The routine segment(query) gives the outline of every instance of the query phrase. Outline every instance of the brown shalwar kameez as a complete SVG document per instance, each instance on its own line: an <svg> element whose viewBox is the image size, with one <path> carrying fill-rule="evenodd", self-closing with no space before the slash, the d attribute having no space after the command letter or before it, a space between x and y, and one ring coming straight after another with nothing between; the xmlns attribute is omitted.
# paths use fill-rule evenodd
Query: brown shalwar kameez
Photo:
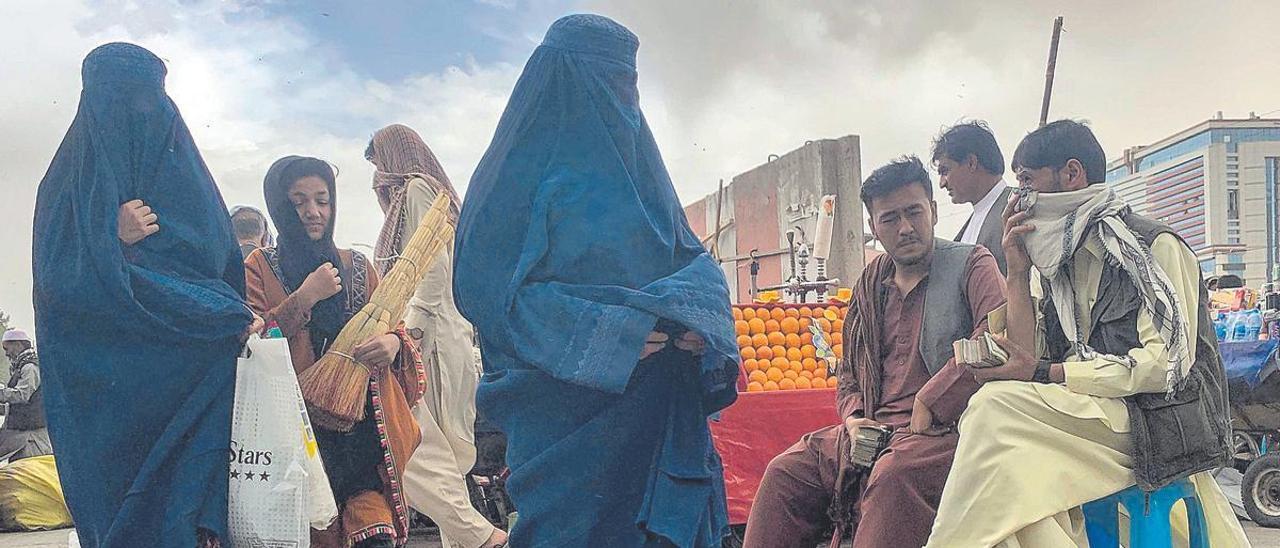
<svg viewBox="0 0 1280 548"><path fill-rule="evenodd" d="M893 282L893 267L887 256L882 258L876 283L885 298L881 318L873 318L879 333L878 365L881 369L880 404L872 411L874 420L899 429L865 481L856 504L858 517L853 544L855 548L922 546L928 538L945 479L949 471L958 437L954 432L934 437L906 432L915 399L919 398L933 411L937 424L953 424L978 386L970 374L951 360L931 379L919 350L928 276L904 296ZM766 548L817 545L833 524L828 514L842 462L838 445L842 424L812 432L770 463L757 493L746 529L746 548ZM986 314L1005 303L1004 280L994 259L985 248L975 248L967 267L967 293L976 336L987 330ZM860 392L843 388L858 385L852 367L841 367L837 407L841 417L864 416L865 409Z"/></svg>

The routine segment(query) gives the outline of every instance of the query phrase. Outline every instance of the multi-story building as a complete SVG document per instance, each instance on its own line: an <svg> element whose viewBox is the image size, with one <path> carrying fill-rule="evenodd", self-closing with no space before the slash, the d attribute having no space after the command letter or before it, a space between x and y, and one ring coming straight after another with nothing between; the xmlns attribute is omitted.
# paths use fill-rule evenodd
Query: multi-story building
<svg viewBox="0 0 1280 548"><path fill-rule="evenodd" d="M1140 213L1168 224L1178 231L1197 254L1205 274L1233 274L1242 276L1251 287L1275 280L1280 273L1280 223L1277 219L1277 202L1280 198L1280 119L1264 119L1251 115L1249 119L1223 119L1220 115L1149 145L1127 149L1122 157L1108 163L1107 182Z"/></svg>

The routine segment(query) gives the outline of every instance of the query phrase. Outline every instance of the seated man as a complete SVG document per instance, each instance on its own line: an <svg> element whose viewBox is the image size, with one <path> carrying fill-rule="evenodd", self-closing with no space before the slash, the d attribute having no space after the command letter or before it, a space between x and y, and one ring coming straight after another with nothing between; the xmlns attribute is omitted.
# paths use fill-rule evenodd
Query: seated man
<svg viewBox="0 0 1280 548"><path fill-rule="evenodd" d="M978 386L970 374L954 363L952 342L986 332L986 315L1004 303L1004 283L995 259L985 248L933 238L937 214L929 175L916 157L907 157L875 170L863 185L860 196L868 212L872 231L888 252L869 264L855 290L845 334L845 354L838 369L838 411L845 422L811 433L770 463L759 489L747 526L745 547L814 546L835 518L839 530L853 530L855 548L920 546L926 541L958 437L951 427ZM867 475L851 467L849 446L859 427L877 426L895 429L889 446Z"/></svg>
<svg viewBox="0 0 1280 548"><path fill-rule="evenodd" d="M1105 185L1105 158L1102 148L1088 127L1065 119L1033 131L1020 144L1011 163L1021 187L1037 192L1006 207L1004 241L1008 271L1007 338L995 337L1010 355L1005 366L971 370L983 386L973 398L958 425L961 436L928 546L938 548L1088 546L1080 506L1136 484L1149 491L1190 475L1204 510L1212 546L1248 546L1243 532L1217 485L1205 471L1232 463L1226 386L1196 255L1170 227L1137 215ZM1030 275L1034 265L1047 289L1037 308L1033 303Z"/></svg>
<svg viewBox="0 0 1280 548"><path fill-rule="evenodd" d="M8 383L0 387L0 404L8 404L8 414L0 431L0 463L26 458L53 454L45 417L38 358L31 339L24 330L12 329L4 332L2 344L3 350L10 363L11 373Z"/></svg>

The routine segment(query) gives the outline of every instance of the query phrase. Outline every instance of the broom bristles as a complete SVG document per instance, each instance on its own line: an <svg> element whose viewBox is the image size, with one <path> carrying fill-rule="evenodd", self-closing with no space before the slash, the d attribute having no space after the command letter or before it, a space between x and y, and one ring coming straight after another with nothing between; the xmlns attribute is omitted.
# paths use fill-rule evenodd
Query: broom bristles
<svg viewBox="0 0 1280 548"><path fill-rule="evenodd" d="M396 262L375 290L368 303L348 321L326 353L314 364L299 374L299 384L305 400L317 413L317 423L327 428L348 431L365 416L365 397L372 372L369 367L356 361L350 354L354 348L371 337L390 332L394 321L398 322L410 297L433 260L453 239L454 231L451 224L454 220L448 195L440 194L424 217L402 253Z"/></svg>

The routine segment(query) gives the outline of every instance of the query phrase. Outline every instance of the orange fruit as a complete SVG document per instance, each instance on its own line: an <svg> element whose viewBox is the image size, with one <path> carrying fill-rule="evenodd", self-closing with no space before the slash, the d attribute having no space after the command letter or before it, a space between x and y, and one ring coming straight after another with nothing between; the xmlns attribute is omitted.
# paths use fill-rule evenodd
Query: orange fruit
<svg viewBox="0 0 1280 548"><path fill-rule="evenodd" d="M788 370L784 372L784 378L793 380L799 377L798 373L792 370Z"/></svg>
<svg viewBox="0 0 1280 548"><path fill-rule="evenodd" d="M827 378L825 383L827 388L838 388L838 379L834 377Z"/></svg>
<svg viewBox="0 0 1280 548"><path fill-rule="evenodd" d="M752 346L752 340L750 336L746 335L739 335L737 338L737 343L740 348L748 346Z"/></svg>
<svg viewBox="0 0 1280 548"><path fill-rule="evenodd" d="M786 346L793 349L797 348L801 348L803 345L803 341L799 334L794 333L786 334Z"/></svg>
<svg viewBox="0 0 1280 548"><path fill-rule="evenodd" d="M769 344L767 335L762 333L758 333L751 336L751 345L758 347L766 346Z"/></svg>
<svg viewBox="0 0 1280 548"><path fill-rule="evenodd" d="M774 320L780 321L787 317L784 308L776 307L771 309L770 313L770 317Z"/></svg>
<svg viewBox="0 0 1280 548"><path fill-rule="evenodd" d="M831 312L831 313L836 315L838 318L843 316L842 309L838 306L832 305L827 307L827 311Z"/></svg>
<svg viewBox="0 0 1280 548"><path fill-rule="evenodd" d="M787 357L787 350L784 346L780 345L776 345L771 348L774 358L783 357Z"/></svg>
<svg viewBox="0 0 1280 548"><path fill-rule="evenodd" d="M812 324L812 319L807 317L803 317L798 320L798 325L800 333L808 333L809 328Z"/></svg>
<svg viewBox="0 0 1280 548"><path fill-rule="evenodd" d="M813 387L810 380L802 376L794 380L795 385L796 389L809 389Z"/></svg>
<svg viewBox="0 0 1280 548"><path fill-rule="evenodd" d="M735 333L738 335L745 335L749 333L749 325L746 321L736 320L735 323Z"/></svg>
<svg viewBox="0 0 1280 548"><path fill-rule="evenodd" d="M754 318L748 321L749 331L752 335L766 332L766 325L764 321L758 318Z"/></svg>
<svg viewBox="0 0 1280 548"><path fill-rule="evenodd" d="M821 315L821 317L830 321L832 321L839 319L839 314L830 310L824 310Z"/></svg>
<svg viewBox="0 0 1280 548"><path fill-rule="evenodd" d="M769 381L778 381L785 377L784 376L783 372L780 368L772 367L766 371L766 375Z"/></svg>
<svg viewBox="0 0 1280 548"><path fill-rule="evenodd" d="M800 318L799 310L795 308L785 308L785 313L788 318Z"/></svg>
<svg viewBox="0 0 1280 548"><path fill-rule="evenodd" d="M764 321L771 319L770 311L766 308L756 308L756 317Z"/></svg>
<svg viewBox="0 0 1280 548"><path fill-rule="evenodd" d="M757 370L750 372L747 379L751 382L762 383L768 380L767 374L763 371L757 369Z"/></svg>
<svg viewBox="0 0 1280 548"><path fill-rule="evenodd" d="M747 388L747 392L763 392L764 388L762 384L758 382L749 382Z"/></svg>
<svg viewBox="0 0 1280 548"><path fill-rule="evenodd" d="M792 347L787 349L786 353L788 360L794 363L799 364L803 358L801 349Z"/></svg>
<svg viewBox="0 0 1280 548"><path fill-rule="evenodd" d="M744 320L742 310L736 307L732 307L731 310L732 316L734 320Z"/></svg>
<svg viewBox="0 0 1280 548"><path fill-rule="evenodd" d="M825 380L821 378L815 378L810 381L811 383L811 387L817 389L823 389L827 388Z"/></svg>
<svg viewBox="0 0 1280 548"><path fill-rule="evenodd" d="M810 344L806 344L801 346L802 359L812 359L816 358L816 347Z"/></svg>
<svg viewBox="0 0 1280 548"><path fill-rule="evenodd" d="M790 361L790 371L798 373L804 370L802 362L798 361Z"/></svg>
<svg viewBox="0 0 1280 548"><path fill-rule="evenodd" d="M776 331L772 331L768 333L768 341L770 345L776 345L778 346L785 345L786 339L785 335L783 333Z"/></svg>
<svg viewBox="0 0 1280 548"><path fill-rule="evenodd" d="M818 364L815 358L811 357L805 357L802 361L803 368L807 371L816 371L818 368Z"/></svg>
<svg viewBox="0 0 1280 548"><path fill-rule="evenodd" d="M785 378L777 383L780 390L793 390L797 387L793 379Z"/></svg>
<svg viewBox="0 0 1280 548"><path fill-rule="evenodd" d="M832 333L831 338L831 343L834 345L843 343L843 334L837 331Z"/></svg>
<svg viewBox="0 0 1280 548"><path fill-rule="evenodd" d="M799 321L795 318L788 317L781 320L780 325L781 331L786 334L795 334L799 332Z"/></svg>
<svg viewBox="0 0 1280 548"><path fill-rule="evenodd" d="M756 359L747 359L743 361L744 370L749 373L755 371L759 369L759 361Z"/></svg>
<svg viewBox="0 0 1280 548"><path fill-rule="evenodd" d="M812 371L807 370L805 371L801 371L799 374L800 377L812 380L814 377L814 375Z"/></svg>
<svg viewBox="0 0 1280 548"><path fill-rule="evenodd" d="M813 341L813 334L807 331L807 326L806 331L800 334L802 345L812 345Z"/></svg>
<svg viewBox="0 0 1280 548"><path fill-rule="evenodd" d="M763 391L776 391L780 389L778 383L774 381L770 380L763 384Z"/></svg>
<svg viewBox="0 0 1280 548"><path fill-rule="evenodd" d="M825 333L831 333L832 329L832 325L830 321L825 318L818 318L816 321L818 325L820 330ZM754 327L753 330L754 333Z"/></svg>
<svg viewBox="0 0 1280 548"><path fill-rule="evenodd" d="M740 349L740 355L743 360L754 359L756 358L755 348L747 346Z"/></svg>
<svg viewBox="0 0 1280 548"><path fill-rule="evenodd" d="M811 317L813 312L810 307L805 306L798 309L798 313L801 318L807 318Z"/></svg>
<svg viewBox="0 0 1280 548"><path fill-rule="evenodd" d="M825 365L820 363L813 372L815 378L822 378L824 379L828 377L828 373L827 369Z"/></svg>
<svg viewBox="0 0 1280 548"><path fill-rule="evenodd" d="M832 331L835 333L843 333L844 327L844 321L841 319L837 319L832 322Z"/></svg>
<svg viewBox="0 0 1280 548"><path fill-rule="evenodd" d="M833 344L832 349L833 353L838 357L843 357L843 344Z"/></svg>
<svg viewBox="0 0 1280 548"><path fill-rule="evenodd" d="M775 368L781 371L789 369L790 365L790 361L783 356L775 356L771 361L771 368Z"/></svg>
<svg viewBox="0 0 1280 548"><path fill-rule="evenodd" d="M845 319L848 313L849 306L844 306L839 308L839 312L841 319Z"/></svg>
<svg viewBox="0 0 1280 548"><path fill-rule="evenodd" d="M749 321L756 318L754 309L750 308L739 309L743 320Z"/></svg>
<svg viewBox="0 0 1280 548"><path fill-rule="evenodd" d="M767 361L771 360L774 356L771 348L767 346L760 346L755 349L757 359Z"/></svg>
<svg viewBox="0 0 1280 548"><path fill-rule="evenodd" d="M764 331L771 334L780 331L780 322L777 320L771 319L764 322L765 327Z"/></svg>

